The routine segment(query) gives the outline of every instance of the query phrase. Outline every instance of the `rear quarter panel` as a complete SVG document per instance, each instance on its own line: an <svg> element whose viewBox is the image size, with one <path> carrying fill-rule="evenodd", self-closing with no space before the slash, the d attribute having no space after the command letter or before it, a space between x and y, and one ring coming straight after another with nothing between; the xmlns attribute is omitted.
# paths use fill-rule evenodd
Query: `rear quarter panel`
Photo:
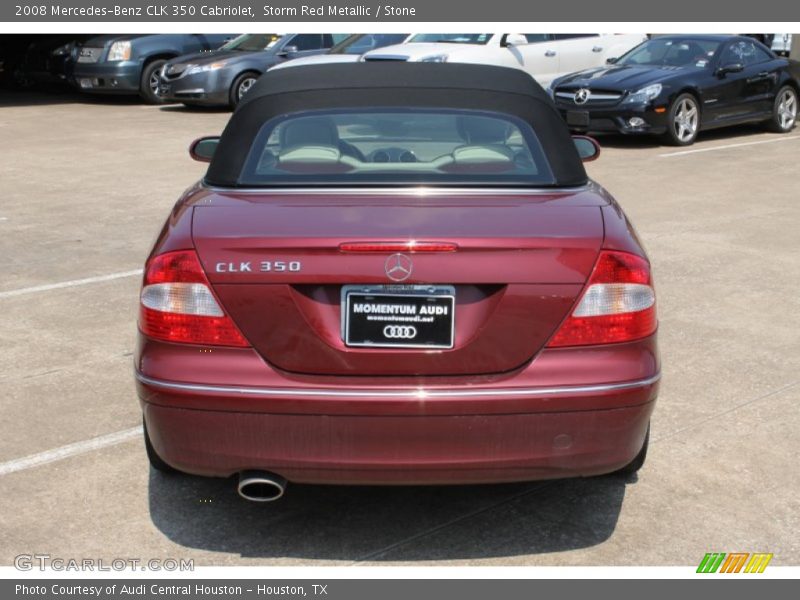
<svg viewBox="0 0 800 600"><path fill-rule="evenodd" d="M158 234L147 259L160 254L177 250L190 249L194 247L192 239L192 205L190 201L202 187L198 182L186 190L174 206Z"/></svg>

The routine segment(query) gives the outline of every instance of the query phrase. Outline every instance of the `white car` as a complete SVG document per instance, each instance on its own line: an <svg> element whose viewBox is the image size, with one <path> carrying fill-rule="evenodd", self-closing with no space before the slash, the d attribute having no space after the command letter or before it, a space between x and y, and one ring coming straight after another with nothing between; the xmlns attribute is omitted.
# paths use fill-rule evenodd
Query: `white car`
<svg viewBox="0 0 800 600"><path fill-rule="evenodd" d="M789 56L791 50L792 40L792 34L786 33L775 33L773 39L771 49L777 54L784 56Z"/></svg>
<svg viewBox="0 0 800 600"><path fill-rule="evenodd" d="M351 35L335 45L327 52L323 54L295 59L277 64L268 70L273 70L297 66L349 62L357 62L364 53L387 46L401 43L412 37L406 33L393 33L389 34L357 34Z"/></svg>
<svg viewBox="0 0 800 600"><path fill-rule="evenodd" d="M450 62L487 64L520 68L526 71L545 87L554 79L565 74L605 64L608 58L617 58L648 38L643 34L475 34L428 33L412 35L405 43L367 52L361 59L366 61L393 60L420 62Z"/></svg>

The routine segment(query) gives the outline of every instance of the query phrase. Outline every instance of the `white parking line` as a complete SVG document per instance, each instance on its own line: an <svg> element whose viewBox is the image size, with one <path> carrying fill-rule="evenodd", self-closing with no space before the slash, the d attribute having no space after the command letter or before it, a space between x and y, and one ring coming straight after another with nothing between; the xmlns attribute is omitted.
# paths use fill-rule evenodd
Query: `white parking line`
<svg viewBox="0 0 800 600"><path fill-rule="evenodd" d="M0 463L0 476L29 469L78 455L119 444L142 435L142 427L138 426L133 428L97 437L17 459Z"/></svg>
<svg viewBox="0 0 800 600"><path fill-rule="evenodd" d="M115 273L105 275L92 277L36 286L5 291L0 291L0 299L40 292L58 289L73 287L95 283L99 283L132 276L141 275L142 271L140 268L135 270Z"/></svg>
<svg viewBox="0 0 800 600"><path fill-rule="evenodd" d="M775 139L748 142L703 148L668 153L657 155L660 157L669 157L680 156L726 149L750 146L755 145L787 141L800 140L800 136L793 136L789 137L783 137Z"/></svg>

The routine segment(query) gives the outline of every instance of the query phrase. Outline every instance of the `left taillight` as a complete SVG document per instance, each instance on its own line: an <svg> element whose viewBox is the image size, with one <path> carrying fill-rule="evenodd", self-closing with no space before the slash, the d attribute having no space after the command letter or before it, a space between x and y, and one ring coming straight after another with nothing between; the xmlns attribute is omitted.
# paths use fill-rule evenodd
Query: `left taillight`
<svg viewBox="0 0 800 600"><path fill-rule="evenodd" d="M224 311L215 297L196 253L192 250L182 250L154 256L146 265L143 284L140 296L140 308L139 327L142 333L150 338L179 343L244 347L249 345L230 317Z"/></svg>
<svg viewBox="0 0 800 600"><path fill-rule="evenodd" d="M649 263L642 257L620 251L602 251L599 256L578 304L547 345L553 347L595 345L626 342L644 338L654 333L657 327L656 301Z"/></svg>

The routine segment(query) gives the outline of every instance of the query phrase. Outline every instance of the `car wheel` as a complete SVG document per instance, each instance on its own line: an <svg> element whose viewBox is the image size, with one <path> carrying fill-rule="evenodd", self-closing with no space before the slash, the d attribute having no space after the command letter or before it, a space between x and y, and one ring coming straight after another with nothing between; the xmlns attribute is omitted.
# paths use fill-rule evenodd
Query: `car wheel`
<svg viewBox="0 0 800 600"><path fill-rule="evenodd" d="M147 104L162 104L166 102L158 93L159 81L159 72L167 60L155 60L145 65L140 82L140 96Z"/></svg>
<svg viewBox="0 0 800 600"><path fill-rule="evenodd" d="M694 143L699 132L700 116L700 111L697 99L692 95L687 93L679 96L671 105L668 112L668 127L665 136L666 143L678 146L687 146Z"/></svg>
<svg viewBox="0 0 800 600"><path fill-rule="evenodd" d="M628 464L614 473L623 476L629 476L635 474L641 469L645 462L649 444L650 425L648 422L648 427L642 447L634 459Z"/></svg>
<svg viewBox="0 0 800 600"><path fill-rule="evenodd" d="M149 437L146 424L143 418L143 428L146 453L150 464L154 469L163 473L178 473L178 471L160 458L153 447Z"/></svg>
<svg viewBox="0 0 800 600"><path fill-rule="evenodd" d="M792 130L796 122L798 111L798 95L796 90L790 86L784 86L779 91L774 102L772 117L767 122L768 130L778 133L786 133Z"/></svg>
<svg viewBox="0 0 800 600"><path fill-rule="evenodd" d="M252 72L245 72L236 77L231 87L229 103L232 108L236 107L243 97L257 81L259 74Z"/></svg>

